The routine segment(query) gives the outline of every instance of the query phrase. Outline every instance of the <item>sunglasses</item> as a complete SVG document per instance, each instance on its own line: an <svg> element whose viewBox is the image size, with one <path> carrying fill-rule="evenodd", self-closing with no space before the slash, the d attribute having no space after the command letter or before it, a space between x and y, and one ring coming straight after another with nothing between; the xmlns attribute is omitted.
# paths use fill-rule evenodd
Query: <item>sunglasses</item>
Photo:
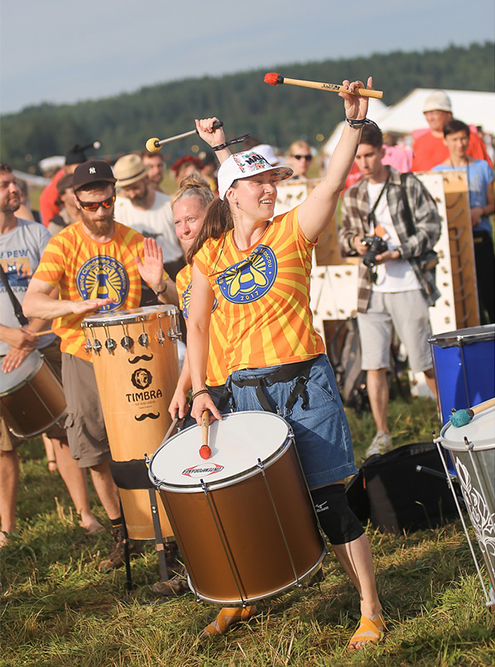
<svg viewBox="0 0 495 667"><path fill-rule="evenodd" d="M112 196L100 202L82 202L77 196L77 199L82 208L86 211L96 212L100 206L106 209L110 209L113 205L117 196L113 195Z"/></svg>
<svg viewBox="0 0 495 667"><path fill-rule="evenodd" d="M298 160L302 160L303 159L307 161L311 161L313 156L311 155L293 155L291 156Z"/></svg>

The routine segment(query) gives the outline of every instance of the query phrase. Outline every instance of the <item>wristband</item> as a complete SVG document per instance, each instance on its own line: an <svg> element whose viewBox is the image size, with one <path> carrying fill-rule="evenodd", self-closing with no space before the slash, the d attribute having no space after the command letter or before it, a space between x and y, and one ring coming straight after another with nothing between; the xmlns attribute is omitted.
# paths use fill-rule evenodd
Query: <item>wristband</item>
<svg viewBox="0 0 495 667"><path fill-rule="evenodd" d="M162 290L158 291L155 292L155 293L157 296L162 295L167 291L168 287L168 286L166 283L165 286Z"/></svg>
<svg viewBox="0 0 495 667"><path fill-rule="evenodd" d="M366 125L371 125L378 129L378 125L373 121L367 118L361 119L350 119L346 117L345 118L346 122L352 127L356 129L360 129Z"/></svg>
<svg viewBox="0 0 495 667"><path fill-rule="evenodd" d="M192 394L191 399L192 402L199 396L203 394L208 393L208 389L204 388L197 391Z"/></svg>
<svg viewBox="0 0 495 667"><path fill-rule="evenodd" d="M243 142L245 140L251 135L247 134L242 136L241 136L226 142L210 148L214 152L222 150L232 145Z"/></svg>

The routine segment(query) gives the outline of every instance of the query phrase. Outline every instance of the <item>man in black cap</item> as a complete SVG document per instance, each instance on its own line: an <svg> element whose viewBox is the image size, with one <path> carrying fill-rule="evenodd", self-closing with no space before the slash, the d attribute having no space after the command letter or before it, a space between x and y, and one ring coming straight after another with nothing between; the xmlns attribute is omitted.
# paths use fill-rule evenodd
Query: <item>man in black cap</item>
<svg viewBox="0 0 495 667"><path fill-rule="evenodd" d="M65 174L73 174L77 166L87 161L85 151L89 148L99 148L101 144L97 141L92 143L84 146L77 144L68 151L65 157L65 165L55 175L50 183L42 192L40 198L40 211L43 224L47 227L51 219L60 213L60 208L57 202L58 198L57 183Z"/></svg>
<svg viewBox="0 0 495 667"><path fill-rule="evenodd" d="M124 564L124 546L118 492L110 471L110 452L92 363L84 346L85 340L81 325L84 318L91 313L135 308L142 302L142 280L153 290L161 302L178 304L175 286L163 269L162 252L153 239L148 238L114 220L115 180L111 167L104 161L90 160L76 167L73 177L74 200L80 214L80 221L68 226L49 241L27 291L23 305L26 316L54 320L53 330L61 339L62 363L62 377L67 403L68 419L66 425L71 452L81 468L89 468L96 491L112 524L112 533L116 542L115 548L100 564L101 571ZM59 299L53 294L58 287Z"/></svg>

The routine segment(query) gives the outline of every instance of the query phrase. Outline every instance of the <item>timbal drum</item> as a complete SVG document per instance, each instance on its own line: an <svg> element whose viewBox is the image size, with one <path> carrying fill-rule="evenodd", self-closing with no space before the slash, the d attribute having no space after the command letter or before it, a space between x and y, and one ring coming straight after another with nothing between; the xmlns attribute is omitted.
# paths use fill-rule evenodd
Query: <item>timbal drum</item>
<svg viewBox="0 0 495 667"><path fill-rule="evenodd" d="M62 386L44 358L37 350L33 350L24 360L20 366L9 373L5 373L0 369L0 395L1 413L12 433L17 436L27 438L43 433L64 417L66 410L66 402Z"/></svg>
<svg viewBox="0 0 495 667"><path fill-rule="evenodd" d="M167 409L177 386L179 371L176 341L180 338L178 310L174 305L159 305L93 315L84 319L82 325L86 339L85 346L93 362L112 457L111 470L120 493L128 534L131 539L153 539L154 533L148 490L149 481L143 455L153 453L160 445L172 421ZM160 520L164 537L171 536L171 527L165 514L160 508Z"/></svg>
<svg viewBox="0 0 495 667"><path fill-rule="evenodd" d="M325 543L318 529L314 509L299 462L292 433L286 421L277 415L265 412L248 411L230 414L212 424L209 431L210 458L203 460L199 452L202 443L201 428L195 425L170 438L155 453L150 463L150 478L158 488L187 568L190 586L199 598L221 604L243 604L285 591L313 572L326 554Z"/></svg>
<svg viewBox="0 0 495 667"><path fill-rule="evenodd" d="M475 558L475 562L485 594L488 606L495 606L495 408L491 407L474 415L470 422L458 428L450 424L445 425L436 441L442 456L442 447L450 453L467 511L486 566L487 573L491 583L491 591L488 595ZM470 535L466 532L468 540ZM458 508L462 519L462 514Z"/></svg>

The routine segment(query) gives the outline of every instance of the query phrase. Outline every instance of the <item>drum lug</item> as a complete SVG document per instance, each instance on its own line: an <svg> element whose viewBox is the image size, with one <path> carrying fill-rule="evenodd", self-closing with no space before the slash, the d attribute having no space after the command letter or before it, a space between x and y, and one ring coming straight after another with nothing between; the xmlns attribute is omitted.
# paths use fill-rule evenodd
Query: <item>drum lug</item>
<svg viewBox="0 0 495 667"><path fill-rule="evenodd" d="M149 338L148 334L147 334L143 332L143 333L139 335L138 340L139 345L146 348L149 346Z"/></svg>
<svg viewBox="0 0 495 667"><path fill-rule="evenodd" d="M88 337L86 338L84 346L88 355L91 353L92 348L92 344Z"/></svg>
<svg viewBox="0 0 495 667"><path fill-rule="evenodd" d="M156 337L157 342L161 345L163 346L166 340L164 331L160 328L157 332Z"/></svg>
<svg viewBox="0 0 495 667"><path fill-rule="evenodd" d="M112 338L107 338L105 342L105 346L108 351L108 352L112 352L117 348L117 344L115 340Z"/></svg>
<svg viewBox="0 0 495 667"><path fill-rule="evenodd" d="M168 331L168 337L174 342L181 339L181 333L179 329L175 328L170 328Z"/></svg>
<svg viewBox="0 0 495 667"><path fill-rule="evenodd" d="M102 348L102 345L100 341L96 338L94 338L93 343L93 348L95 351L98 355Z"/></svg>
<svg viewBox="0 0 495 667"><path fill-rule="evenodd" d="M132 348L134 344L134 340L130 336L126 335L121 339L120 343L123 348L128 351Z"/></svg>

